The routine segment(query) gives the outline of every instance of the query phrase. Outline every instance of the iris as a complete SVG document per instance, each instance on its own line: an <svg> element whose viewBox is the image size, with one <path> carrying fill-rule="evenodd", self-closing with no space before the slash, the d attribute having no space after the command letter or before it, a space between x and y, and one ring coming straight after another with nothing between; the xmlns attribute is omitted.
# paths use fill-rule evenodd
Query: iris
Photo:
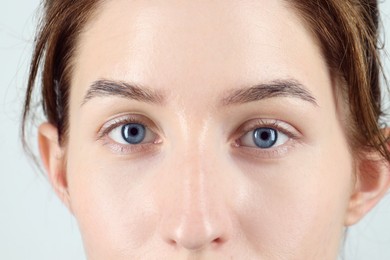
<svg viewBox="0 0 390 260"><path fill-rule="evenodd" d="M144 126L140 124L135 123L131 123L122 126L121 133L124 140L130 144L137 144L141 143L144 139L146 134L146 130Z"/></svg>
<svg viewBox="0 0 390 260"><path fill-rule="evenodd" d="M270 128L257 128L259 129L255 129L253 133L253 140L256 145L260 148L261 148L265 149L270 148L277 142L278 136L277 130Z"/></svg>

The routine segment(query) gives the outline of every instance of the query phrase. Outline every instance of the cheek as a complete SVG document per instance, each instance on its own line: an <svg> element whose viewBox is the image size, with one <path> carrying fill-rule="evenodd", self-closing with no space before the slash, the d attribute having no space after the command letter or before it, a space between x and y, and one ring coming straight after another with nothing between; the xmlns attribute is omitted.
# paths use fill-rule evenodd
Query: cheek
<svg viewBox="0 0 390 260"><path fill-rule="evenodd" d="M243 228L259 252L263 251L278 252L282 255L294 254L294 256L316 256L321 258L337 251L342 234L344 220L347 208L351 185L352 169L351 158L345 146L333 146L333 140L330 145L325 144L320 148L304 149L287 158L276 165L272 164L262 166L241 164L241 171L247 173L250 179L251 199L246 210L246 214L241 215Z"/></svg>
<svg viewBox="0 0 390 260"><path fill-rule="evenodd" d="M121 259L120 255L124 252L133 253L150 238L155 230L157 216L150 186L151 180L151 175L147 175L140 164L132 165L127 162L121 162L105 159L103 155L81 149L74 149L72 155L68 159L68 184L72 210L78 222L81 231L88 256L92 259Z"/></svg>

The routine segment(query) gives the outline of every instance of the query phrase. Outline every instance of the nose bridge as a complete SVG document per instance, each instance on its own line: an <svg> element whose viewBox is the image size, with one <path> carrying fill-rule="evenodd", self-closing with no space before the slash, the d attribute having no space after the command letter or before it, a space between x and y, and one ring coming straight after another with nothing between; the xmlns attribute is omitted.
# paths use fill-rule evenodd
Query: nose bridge
<svg viewBox="0 0 390 260"><path fill-rule="evenodd" d="M227 240L230 226L226 205L223 199L224 188L220 179L219 181L218 163L215 159L216 149L206 145L212 138L212 131L209 130L211 121L204 120L202 123L188 131L188 138L183 140L178 148L172 155L172 168L167 169L171 185L171 199L165 201L162 211L162 220L160 224L164 240L177 246L191 250L197 250L212 244L219 244Z"/></svg>

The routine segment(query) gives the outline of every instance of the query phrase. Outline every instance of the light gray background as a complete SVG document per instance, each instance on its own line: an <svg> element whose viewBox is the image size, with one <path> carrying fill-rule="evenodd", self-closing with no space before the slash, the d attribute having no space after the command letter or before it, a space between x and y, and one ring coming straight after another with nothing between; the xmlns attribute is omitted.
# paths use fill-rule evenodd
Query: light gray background
<svg viewBox="0 0 390 260"><path fill-rule="evenodd" d="M0 0L0 259L9 260L19 259L40 260L85 259L79 232L75 221L51 190L47 181L43 176L33 169L32 165L23 153L19 139L19 128L20 114L27 76L28 64L31 53L33 34L37 20L36 10L40 1L36 0ZM390 194L382 201L380 205L359 224L350 229L346 246L344 259L351 260L390 260ZM386 0L381 6L383 24L387 31L388 51L390 51L390 0ZM390 63L387 57L385 70L390 79ZM36 136L30 136L35 142Z"/></svg>

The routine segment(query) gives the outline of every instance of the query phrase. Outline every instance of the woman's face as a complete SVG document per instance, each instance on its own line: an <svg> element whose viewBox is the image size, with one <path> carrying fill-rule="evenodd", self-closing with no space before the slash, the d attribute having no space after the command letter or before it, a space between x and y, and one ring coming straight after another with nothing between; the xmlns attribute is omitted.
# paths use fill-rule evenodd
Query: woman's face
<svg viewBox="0 0 390 260"><path fill-rule="evenodd" d="M333 91L334 85L319 47L297 14L282 1L238 1L228 0L206 1L105 1L80 37L71 81L69 138L66 149L66 171L70 208L78 221L89 259L335 259L346 218L354 174L352 159L340 119L341 109Z"/></svg>

